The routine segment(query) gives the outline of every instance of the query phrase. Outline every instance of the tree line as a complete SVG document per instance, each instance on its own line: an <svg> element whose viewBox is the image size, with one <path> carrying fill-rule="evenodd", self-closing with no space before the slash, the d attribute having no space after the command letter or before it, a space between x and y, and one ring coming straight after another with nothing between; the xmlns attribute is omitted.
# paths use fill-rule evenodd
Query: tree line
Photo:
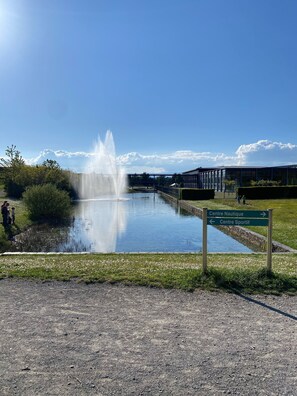
<svg viewBox="0 0 297 396"><path fill-rule="evenodd" d="M20 152L15 145L12 145L5 150L6 157L0 159L1 174L0 174L5 193L8 197L18 199L23 198L29 212L29 216L34 220L60 220L70 215L71 199L76 197L76 193L71 183L71 172L63 170L56 161L47 159L40 165L31 166L26 164Z"/></svg>
<svg viewBox="0 0 297 396"><path fill-rule="evenodd" d="M148 173L144 172L141 174L129 174L128 177L128 182L130 187L143 186L147 187L164 186L169 186L175 183L181 187L183 186L183 178L181 174L174 173L172 176L163 176L165 175L153 176Z"/></svg>
<svg viewBox="0 0 297 396"><path fill-rule="evenodd" d="M61 219L68 216L70 212L71 200L78 198L77 191L74 187L79 185L81 175L62 169L56 161L47 159L40 165L27 165L20 152L15 145L7 146L5 153L5 158L0 158L0 181L3 185L7 196L12 198L19 199L23 198L30 216L34 220L46 220ZM141 174L132 174L128 175L129 187L140 186L152 187L159 186L168 186L175 184L180 187L183 187L183 178L181 174L174 173L171 177L162 175L154 176L145 172Z"/></svg>

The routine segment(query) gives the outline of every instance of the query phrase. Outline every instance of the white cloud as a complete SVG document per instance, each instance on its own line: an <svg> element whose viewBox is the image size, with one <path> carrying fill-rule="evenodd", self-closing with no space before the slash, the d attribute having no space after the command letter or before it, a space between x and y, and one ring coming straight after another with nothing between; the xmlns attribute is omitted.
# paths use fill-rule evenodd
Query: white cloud
<svg viewBox="0 0 297 396"><path fill-rule="evenodd" d="M171 153L162 154L144 155L135 152L126 154L118 157L119 164L126 168L128 173L133 173L132 168L140 167L149 173L165 173L182 172L200 166L215 166L225 164L225 165L234 163L234 157L229 157L223 154L215 154L207 152L198 153L189 150L185 151L178 151ZM155 171L150 170L148 169L155 169Z"/></svg>
<svg viewBox="0 0 297 396"><path fill-rule="evenodd" d="M83 170L86 159L92 155L91 153L81 152L70 152L63 150L57 150L45 149L40 152L36 157L32 158L25 158L25 162L29 165L35 165L43 163L46 160L53 160L57 161L62 168L69 169L74 171L79 172Z"/></svg>
<svg viewBox="0 0 297 396"><path fill-rule="evenodd" d="M181 150L169 153L155 154L147 155L135 152L127 153L117 157L118 164L126 169L126 173L168 173L181 172L200 167L231 166L235 165L266 166L297 164L297 145L290 143L272 142L268 140L261 140L255 143L241 145L232 156L223 153L201 152L196 152L189 150ZM94 153L82 152L70 152L63 150L57 150L45 149L36 158L26 159L27 163L32 165L39 164L48 159L56 160L62 168L79 172L83 171L87 159L94 155Z"/></svg>
<svg viewBox="0 0 297 396"><path fill-rule="evenodd" d="M255 143L245 145L241 145L236 151L236 155L238 159L238 165L263 166L273 166L282 165L297 164L297 145L290 143L273 142L268 140L261 140Z"/></svg>

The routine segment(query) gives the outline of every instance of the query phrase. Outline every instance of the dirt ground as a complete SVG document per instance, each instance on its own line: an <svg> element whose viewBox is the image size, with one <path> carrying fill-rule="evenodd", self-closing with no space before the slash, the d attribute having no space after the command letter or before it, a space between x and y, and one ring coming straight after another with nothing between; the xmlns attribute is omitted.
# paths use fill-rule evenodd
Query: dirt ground
<svg viewBox="0 0 297 396"><path fill-rule="evenodd" d="M252 296L248 297L232 294L201 292L188 293L180 291L118 285L98 284L89 285L72 282L40 282L9 279L0 281L1 330L0 395L7 395L162 395L297 395L297 297Z"/></svg>

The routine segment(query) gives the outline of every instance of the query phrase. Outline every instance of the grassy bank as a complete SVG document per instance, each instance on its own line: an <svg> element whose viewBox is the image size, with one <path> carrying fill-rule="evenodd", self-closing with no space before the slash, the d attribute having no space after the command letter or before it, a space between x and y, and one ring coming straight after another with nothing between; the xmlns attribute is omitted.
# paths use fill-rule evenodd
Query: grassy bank
<svg viewBox="0 0 297 396"><path fill-rule="evenodd" d="M0 257L0 278L12 277L47 280L61 280L65 281L73 279L86 282L109 282L113 283L120 282L128 284L167 288L174 288L192 291L197 289L235 291L253 293L267 293L278 294L285 293L297 295L297 254L282 254L273 256L273 275L267 277L266 270L266 254L208 254L209 274L206 276L202 274L202 256L198 254L98 254L76 255L72 254L66 255L31 255L9 255Z"/></svg>
<svg viewBox="0 0 297 396"><path fill-rule="evenodd" d="M255 200L247 201L245 205L236 203L238 202L234 199L213 199L215 200L201 201L188 201L192 205L201 208L206 207L209 209L226 209L249 210L262 210L273 209L273 239L294 249L297 249L297 199ZM267 236L267 227L246 227L262 235Z"/></svg>
<svg viewBox="0 0 297 396"><path fill-rule="evenodd" d="M19 233L28 227L32 224L28 217L28 213L24 205L23 201L19 200L15 200L10 198L5 197L1 197L1 205L4 200L6 200L10 203L10 208L15 207L15 215L16 217L15 224L6 229L0 224L0 251L10 250L10 244L8 240L14 235ZM2 216L1 218L1 222L2 224Z"/></svg>
<svg viewBox="0 0 297 396"><path fill-rule="evenodd" d="M273 275L267 277L266 270L266 254L208 254L209 275L205 276L202 272L202 254L117 254L57 255L53 254L33 255L6 255L0 257L0 278L12 277L47 280L69 280L74 279L85 282L117 282L154 287L175 288L186 290L193 290L197 289L235 291L254 293L272 293L276 294L285 293L297 295L297 254L273 254ZM244 209L257 210L273 208L273 239L297 249L297 241L295 237L297 233L297 200L287 200L251 201L244 205L240 205L233 199L217 199L208 201L194 201L190 204L211 209ZM30 225L25 208L22 202L9 200L12 206L16 206L16 224L13 229L14 234ZM267 227L249 227L257 232L266 235ZM1 226L0 236L4 241L7 236Z"/></svg>

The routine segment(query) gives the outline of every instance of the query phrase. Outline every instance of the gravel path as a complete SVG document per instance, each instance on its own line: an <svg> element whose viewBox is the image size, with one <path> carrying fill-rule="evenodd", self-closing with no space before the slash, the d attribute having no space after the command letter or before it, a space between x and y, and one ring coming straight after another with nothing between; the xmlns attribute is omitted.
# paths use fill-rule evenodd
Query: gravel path
<svg viewBox="0 0 297 396"><path fill-rule="evenodd" d="M201 292L189 293L180 291L118 285L98 284L86 285L73 282L51 282L47 283L9 279L0 281L1 324L0 395L41 395L222 395L297 395L297 297L254 296L250 299L230 294Z"/></svg>

